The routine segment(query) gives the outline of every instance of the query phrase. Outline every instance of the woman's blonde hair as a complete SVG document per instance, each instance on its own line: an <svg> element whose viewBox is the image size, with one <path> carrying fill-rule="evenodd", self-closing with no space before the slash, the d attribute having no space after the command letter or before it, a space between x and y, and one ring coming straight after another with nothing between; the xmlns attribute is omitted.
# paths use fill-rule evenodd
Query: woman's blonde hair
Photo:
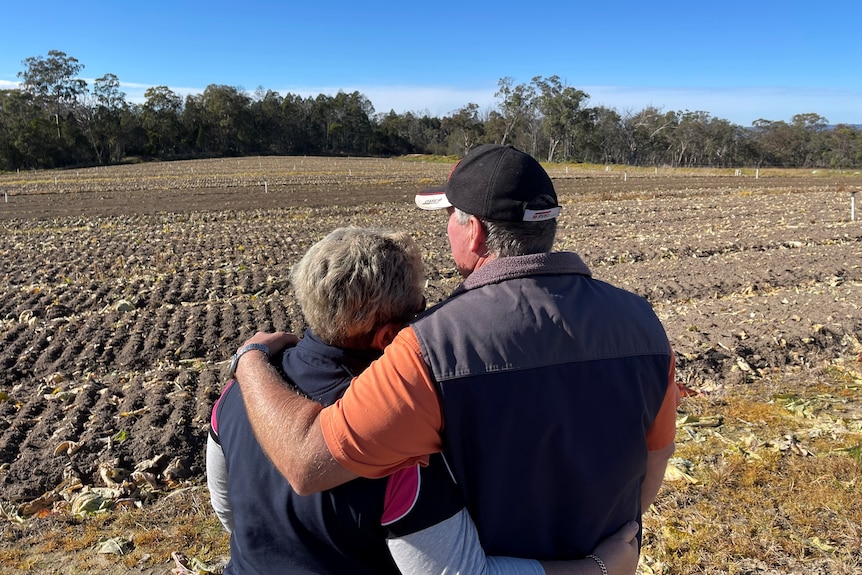
<svg viewBox="0 0 862 575"><path fill-rule="evenodd" d="M418 245L407 233L387 230L353 227L337 228L311 247L290 272L290 279L297 299L309 327L322 339L330 344L342 347L363 348L369 347L376 328L392 322L405 323L413 318L424 302L423 293L424 270Z"/></svg>

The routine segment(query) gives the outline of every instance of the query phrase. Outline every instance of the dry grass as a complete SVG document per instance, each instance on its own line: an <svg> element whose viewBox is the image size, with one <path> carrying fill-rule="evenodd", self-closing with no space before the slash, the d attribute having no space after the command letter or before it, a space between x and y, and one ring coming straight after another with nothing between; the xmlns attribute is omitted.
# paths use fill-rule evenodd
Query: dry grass
<svg viewBox="0 0 862 575"><path fill-rule="evenodd" d="M645 544L640 573L671 574L823 573L836 574L862 574L862 434L857 410L862 406L862 380L850 380L831 365L819 372L805 375L817 378L813 381L794 376L758 382L720 397L684 397L680 412L694 421L713 421L706 416L721 415L721 424L714 427L679 426L673 467L684 472L665 484L656 504L645 517Z"/></svg>
<svg viewBox="0 0 862 575"><path fill-rule="evenodd" d="M27 524L0 523L0 573L61 573L68 574L103 573L169 573L175 564L171 556L176 551L199 560L201 565L208 565L215 571L219 571L229 553L228 538L209 506L207 489L201 485L176 492L144 508L110 512L92 517L79 518L61 514L29 520ZM122 553L108 553L100 544L108 540L114 540L125 544Z"/></svg>

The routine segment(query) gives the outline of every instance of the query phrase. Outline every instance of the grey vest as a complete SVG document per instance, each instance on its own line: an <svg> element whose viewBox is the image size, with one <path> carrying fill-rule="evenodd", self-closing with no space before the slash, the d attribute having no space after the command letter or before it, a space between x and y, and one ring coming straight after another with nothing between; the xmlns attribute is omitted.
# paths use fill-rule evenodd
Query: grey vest
<svg viewBox="0 0 862 575"><path fill-rule="evenodd" d="M439 391L444 421L444 451L476 524L486 553L549 559L582 557L628 520L640 520L640 492L647 461L646 433L654 421L667 390L671 353L666 333L646 300L593 278L576 253L551 253L494 260L473 273L451 297L412 324Z"/></svg>

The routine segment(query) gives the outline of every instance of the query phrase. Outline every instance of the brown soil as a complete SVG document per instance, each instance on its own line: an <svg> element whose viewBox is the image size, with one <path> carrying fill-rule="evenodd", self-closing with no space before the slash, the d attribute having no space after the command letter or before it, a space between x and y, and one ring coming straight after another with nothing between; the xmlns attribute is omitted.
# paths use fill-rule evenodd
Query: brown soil
<svg viewBox="0 0 862 575"><path fill-rule="evenodd" d="M0 501L21 507L77 478L83 486L112 486L140 498L131 471L147 472L157 492L204 481L204 448L211 405L221 391L228 358L239 343L259 329L301 332L304 324L286 281L288 268L313 242L338 225L377 225L410 230L426 251L428 302L440 301L457 283L441 214L420 212L411 206L414 191L443 181L452 165L379 161L375 172L367 160L332 159L313 176L267 171L254 160L232 160L244 174L175 185L146 175L146 165L131 172L94 171L81 186L61 181L81 176L62 171L59 184L44 174L0 177L0 475ZM788 377L808 378L826 363L862 353L862 223L849 221L849 191L862 189L861 176L741 177L718 175L589 172L552 168L552 174L564 207L557 246L580 252L597 277L635 292L650 300L666 327L677 354L679 379L695 391L717 392L780 371ZM197 165L200 173L215 163L159 164L164 173ZM57 494L26 510L56 506ZM312 163L310 159L280 159L284 162Z"/></svg>

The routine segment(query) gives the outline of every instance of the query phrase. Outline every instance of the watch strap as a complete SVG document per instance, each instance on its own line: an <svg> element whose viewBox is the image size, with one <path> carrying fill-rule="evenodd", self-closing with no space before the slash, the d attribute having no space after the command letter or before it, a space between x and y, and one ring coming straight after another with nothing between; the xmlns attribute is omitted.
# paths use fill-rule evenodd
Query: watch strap
<svg viewBox="0 0 862 575"><path fill-rule="evenodd" d="M268 356L270 355L270 351L267 345L256 343L250 343L239 348L233 357L230 364L228 377L231 379L235 378L235 373L238 366L239 359L246 353L250 351L260 351L264 353Z"/></svg>

